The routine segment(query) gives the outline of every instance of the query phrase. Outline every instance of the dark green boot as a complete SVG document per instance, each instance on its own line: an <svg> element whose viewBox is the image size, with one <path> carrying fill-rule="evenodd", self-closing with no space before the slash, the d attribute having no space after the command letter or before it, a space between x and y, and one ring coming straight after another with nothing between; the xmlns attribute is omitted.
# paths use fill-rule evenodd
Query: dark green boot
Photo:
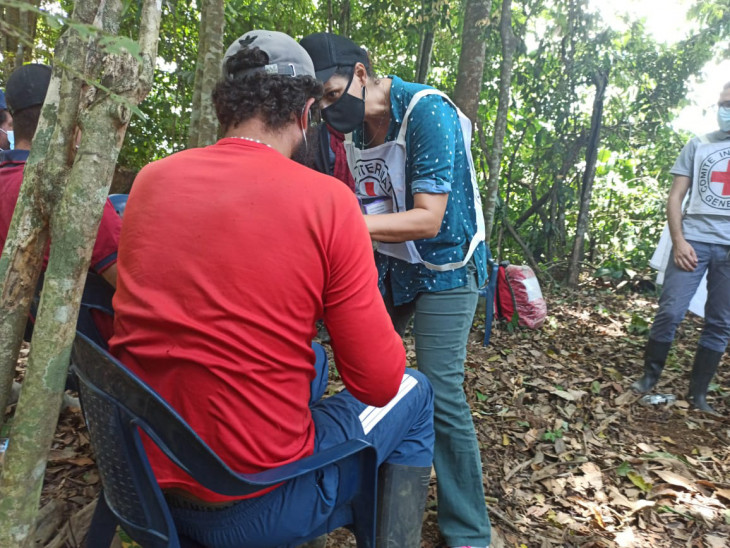
<svg viewBox="0 0 730 548"><path fill-rule="evenodd" d="M649 338L645 349L644 364L644 372L642 378L634 382L630 387L637 393L644 393L648 392L656 385L663 370L667 356L671 347L672 342L659 342Z"/></svg>
<svg viewBox="0 0 730 548"><path fill-rule="evenodd" d="M429 484L431 467L415 467L385 463L380 467L378 481L378 498L376 536L376 548L420 548L421 542L421 530Z"/></svg>
<svg viewBox="0 0 730 548"><path fill-rule="evenodd" d="M714 351L700 345L697 349L691 375L689 391L686 399L697 409L708 413L717 414L717 412L707 403L706 399L708 387L716 372L724 352Z"/></svg>

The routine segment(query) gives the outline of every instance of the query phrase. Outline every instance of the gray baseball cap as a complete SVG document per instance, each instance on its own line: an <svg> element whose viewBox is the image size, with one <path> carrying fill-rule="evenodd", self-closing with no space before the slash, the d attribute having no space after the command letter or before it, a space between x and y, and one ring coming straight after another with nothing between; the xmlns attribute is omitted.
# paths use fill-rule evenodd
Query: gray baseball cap
<svg viewBox="0 0 730 548"><path fill-rule="evenodd" d="M253 30L246 33L233 42L224 55L222 66L224 76L230 76L226 67L228 59L246 47L258 47L269 56L269 65L247 69L244 73L263 71L270 74L280 74L292 76L308 76L315 77L314 66L308 53L298 42L288 35L277 31L261 30Z"/></svg>

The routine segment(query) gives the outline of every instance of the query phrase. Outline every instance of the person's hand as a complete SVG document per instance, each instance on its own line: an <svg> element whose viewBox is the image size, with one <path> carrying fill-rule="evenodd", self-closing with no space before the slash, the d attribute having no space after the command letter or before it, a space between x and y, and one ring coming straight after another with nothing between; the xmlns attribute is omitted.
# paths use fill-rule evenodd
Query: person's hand
<svg viewBox="0 0 730 548"><path fill-rule="evenodd" d="M698 263L697 257L694 248L684 239L679 242L675 243L673 247L673 255L675 264L681 269L690 272L696 268Z"/></svg>

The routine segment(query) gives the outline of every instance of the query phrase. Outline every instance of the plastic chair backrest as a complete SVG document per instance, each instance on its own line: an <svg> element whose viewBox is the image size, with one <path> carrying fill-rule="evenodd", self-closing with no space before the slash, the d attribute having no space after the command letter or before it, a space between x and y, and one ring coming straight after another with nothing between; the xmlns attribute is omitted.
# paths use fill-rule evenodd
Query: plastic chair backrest
<svg viewBox="0 0 730 548"><path fill-rule="evenodd" d="M104 278L95 272L89 271L84 286L76 329L104 348L107 348L107 342L94 319L94 310L112 317L114 313L112 305L112 300L115 289ZM37 315L44 278L44 273L41 273L39 279L31 306L24 336L24 340L30 342L33 334L35 319Z"/></svg>
<svg viewBox="0 0 730 548"><path fill-rule="evenodd" d="M77 324L77 330L85 335L104 349L108 348L108 342L99 329L94 313L97 312L113 318L114 314L112 303L115 290L102 276L89 270L87 277L82 297Z"/></svg>
<svg viewBox="0 0 730 548"><path fill-rule="evenodd" d="M108 198L115 210L118 215L123 218L125 210L129 195L127 194L109 194Z"/></svg>
<svg viewBox="0 0 730 548"><path fill-rule="evenodd" d="M105 350L81 333L77 333L72 356L72 367L79 380L81 401L102 482L106 504L130 537L146 548L177 548L180 544L167 504L153 474L142 445L140 430L144 431L173 462L204 486L223 495L244 496L332 464L340 467L341 494L353 498L351 506L333 515L329 522L316 531L305 532L289 546L295 546L338 527L353 526L359 547L374 547L377 473L376 453L372 446L363 440L352 440L296 462L255 474L239 474L234 472L214 453L170 406L142 381ZM353 485L345 479L354 477L362 478L359 484Z"/></svg>

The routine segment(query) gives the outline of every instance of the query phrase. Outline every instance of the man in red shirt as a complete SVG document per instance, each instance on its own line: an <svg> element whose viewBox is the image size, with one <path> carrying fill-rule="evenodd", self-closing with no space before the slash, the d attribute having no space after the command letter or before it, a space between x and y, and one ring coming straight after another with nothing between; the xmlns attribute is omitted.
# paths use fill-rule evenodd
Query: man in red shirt
<svg viewBox="0 0 730 548"><path fill-rule="evenodd" d="M377 447L383 485L378 513L378 546L420 547L420 527L432 458L433 429L431 385L420 373L405 370L405 353L380 297L370 240L355 195L339 181L311 170L289 159L303 145L310 111L322 95L310 58L297 42L283 33L253 30L236 41L225 54L223 78L212 95L225 137L210 147L186 150L146 166L137 176L127 204L120 245L112 352L169 402L228 465L239 472L255 472L289 463L353 438L367 439ZM338 477L335 469L322 471L241 500L210 492L184 473L147 440L145 448L158 481L165 492L179 531L210 548L289 544L308 537L345 501L337 500ZM326 360L316 361L312 342L317 318L324 318L330 333L336 365L347 390L325 399Z"/></svg>
<svg viewBox="0 0 730 548"><path fill-rule="evenodd" d="M0 151L0 251L4 248L23 179L24 168L30 152L32 140L36 131L42 107L51 78L51 67L40 64L26 64L15 70L8 79L5 94L8 109L13 118L14 147L10 150ZM107 199L92 254L90 271L101 276L113 287L108 287L100 280L85 286L85 296L102 292L105 296L113 291L116 281L116 270L117 250L121 229L121 219ZM111 319L104 313L96 314L92 312L92 318L98 332L98 339L108 340L111 335L112 325ZM26 328L25 339L30 340L33 326L31 318ZM48 250L46 250L43 266L44 270L48 260ZM79 324L84 329L82 315Z"/></svg>
<svg viewBox="0 0 730 548"><path fill-rule="evenodd" d="M8 108L13 117L14 138L15 142L13 150L0 151L0 250L4 247L10 225L22 182L24 168L29 155L32 141L40 117L40 113L51 78L51 67L39 64L26 64L15 70L8 80L5 93ZM93 252L90 269L105 278L113 287L116 283L116 269L117 249L121 228L121 220L108 200L107 200Z"/></svg>

